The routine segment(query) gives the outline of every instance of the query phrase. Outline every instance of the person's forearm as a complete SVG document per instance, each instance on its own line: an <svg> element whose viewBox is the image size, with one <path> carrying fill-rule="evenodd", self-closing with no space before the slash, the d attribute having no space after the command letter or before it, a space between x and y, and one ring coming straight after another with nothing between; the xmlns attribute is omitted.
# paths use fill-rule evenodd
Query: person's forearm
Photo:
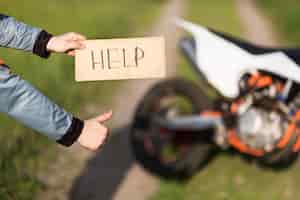
<svg viewBox="0 0 300 200"><path fill-rule="evenodd" d="M83 123L80 119L75 118L50 100L31 85L16 75L10 74L8 69L0 65L0 111L6 113L21 122L25 125L41 133L46 135L50 138L66 146L69 146L77 140L83 129Z"/></svg>
<svg viewBox="0 0 300 200"><path fill-rule="evenodd" d="M112 117L112 111L84 121L74 117L63 109L51 101L31 85L16 75L12 75L0 59L0 112L4 112L27 126L45 135L63 145L70 146L76 141L83 147L95 151L104 144L108 135L108 129L102 123L108 120ZM48 58L50 52L65 53L71 56L75 56L75 50L81 49L85 47L84 42L87 38L79 33L71 32L56 36L54 36L38 28L35 28L17 21L13 18L6 16L0 14L0 46L19 49L32 52L42 57Z"/></svg>
<svg viewBox="0 0 300 200"><path fill-rule="evenodd" d="M19 49L32 52L42 57L48 57L50 53L46 50L46 46L52 35L43 30L39 28L36 28L18 21L11 17L0 14L0 46L5 47Z"/></svg>

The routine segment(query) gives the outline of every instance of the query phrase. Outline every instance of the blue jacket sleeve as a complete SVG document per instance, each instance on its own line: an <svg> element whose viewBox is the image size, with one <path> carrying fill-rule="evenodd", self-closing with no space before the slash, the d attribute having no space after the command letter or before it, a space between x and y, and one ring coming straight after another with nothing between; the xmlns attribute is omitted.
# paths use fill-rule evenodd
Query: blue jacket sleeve
<svg viewBox="0 0 300 200"><path fill-rule="evenodd" d="M27 126L37 131L46 135L61 144L67 146L72 145L80 135L83 128L83 122L79 119L76 118L54 103L27 82L16 75L10 73L9 68L0 62L0 111L6 113ZM48 57L50 53L47 51L46 46L52 35L41 29L32 27L23 23L16 21L14 18L0 14L0 46L19 49L32 52L42 57Z"/></svg>
<svg viewBox="0 0 300 200"><path fill-rule="evenodd" d="M49 40L51 39L52 35L43 30L39 28L36 28L18 21L11 17L4 15L0 14L0 46L5 47L18 49L31 52L45 58L49 57L50 53L46 50L46 46Z"/></svg>
<svg viewBox="0 0 300 200"><path fill-rule="evenodd" d="M4 65L0 65L0 111L5 113L19 121L25 125L45 135L63 145L68 146L72 145L77 139L82 131L83 125L82 121L74 117L63 109L51 101L34 87L24 80L23 80L18 76L10 73L8 68Z"/></svg>
<svg viewBox="0 0 300 200"><path fill-rule="evenodd" d="M38 36L42 30L38 28L35 28L23 23L17 21L12 17L7 16L0 14L0 44L1 46L6 47L20 49L33 52L34 45L36 40Z"/></svg>

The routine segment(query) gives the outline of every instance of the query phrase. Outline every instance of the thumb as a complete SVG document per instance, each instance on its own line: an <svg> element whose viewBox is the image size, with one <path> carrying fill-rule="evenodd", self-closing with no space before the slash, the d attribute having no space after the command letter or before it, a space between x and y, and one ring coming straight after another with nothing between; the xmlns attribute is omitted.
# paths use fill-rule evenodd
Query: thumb
<svg viewBox="0 0 300 200"><path fill-rule="evenodd" d="M112 111L108 111L110 112L107 112L103 114L96 117L95 119L100 123L104 122L110 119L111 119L112 115Z"/></svg>

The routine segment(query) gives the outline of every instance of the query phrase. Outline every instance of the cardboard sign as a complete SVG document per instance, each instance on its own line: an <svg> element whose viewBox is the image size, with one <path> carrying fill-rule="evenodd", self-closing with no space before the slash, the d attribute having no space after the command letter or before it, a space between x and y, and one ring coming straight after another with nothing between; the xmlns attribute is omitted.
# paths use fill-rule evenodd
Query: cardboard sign
<svg viewBox="0 0 300 200"><path fill-rule="evenodd" d="M92 40L88 40L85 42L86 48L82 50L77 50L75 60L75 77L76 81L112 80L129 79L158 78L165 77L166 71L165 42L163 37L151 37L147 38L116 39Z"/></svg>

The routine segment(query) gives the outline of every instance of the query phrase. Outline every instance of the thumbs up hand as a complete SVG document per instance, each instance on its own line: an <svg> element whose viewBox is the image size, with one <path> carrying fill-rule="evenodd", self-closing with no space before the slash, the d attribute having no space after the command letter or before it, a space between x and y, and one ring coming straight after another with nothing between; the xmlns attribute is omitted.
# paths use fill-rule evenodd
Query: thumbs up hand
<svg viewBox="0 0 300 200"><path fill-rule="evenodd" d="M110 119L111 119L112 115L112 110L108 112L91 119L87 120L84 121L84 127L81 134L78 139L79 144L83 147L89 150L94 151L95 151L101 147L105 142L108 136L108 128L101 124Z"/></svg>

